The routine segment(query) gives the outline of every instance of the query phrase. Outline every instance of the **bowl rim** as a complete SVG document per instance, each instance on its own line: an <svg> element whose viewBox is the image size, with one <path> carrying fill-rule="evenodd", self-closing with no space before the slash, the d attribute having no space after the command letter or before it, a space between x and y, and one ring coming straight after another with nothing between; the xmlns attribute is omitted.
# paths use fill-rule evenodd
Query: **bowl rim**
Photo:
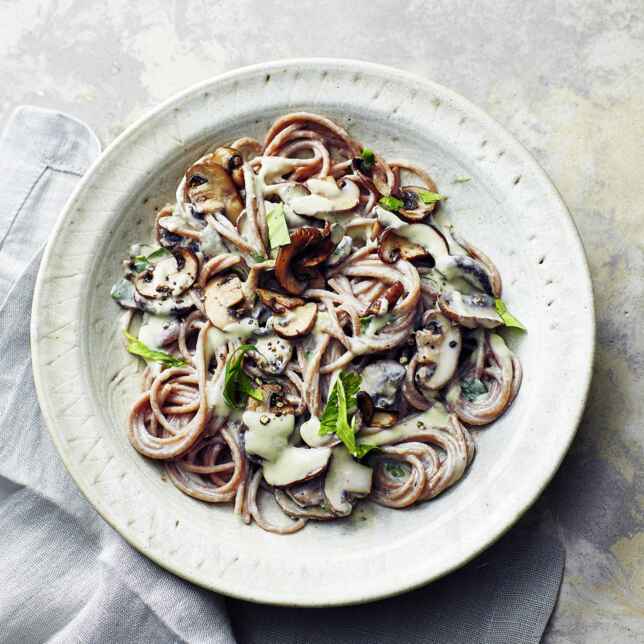
<svg viewBox="0 0 644 644"><path fill-rule="evenodd" d="M465 565L501 538L536 501L550 482L560 466L576 434L589 394L594 361L596 328L593 289L587 258L578 229L560 194L548 175L524 145L486 112L450 88L412 73L388 66L354 59L326 57L294 57L274 60L237 68L196 83L173 95L146 112L130 125L104 149L75 187L52 230L41 263L34 291L30 329L33 375L38 398L45 423L65 467L84 496L105 521L136 549L159 565L180 577L206 589L243 600L274 605L322 607L360 604L390 597L415 589L442 577ZM448 97L455 105L476 116L509 148L513 150L531 172L541 180L542 188L550 191L550 197L556 201L563 215L562 223L567 226L575 241L573 252L581 262L579 293L587 307L585 350L588 357L584 370L577 373L578 395L574 403L574 420L557 454L553 454L548 472L534 488L531 495L518 505L503 527L494 531L467 554L434 575L408 581L383 584L377 588L366 588L361 596L317 601L290 601L257 592L245 594L230 591L216 581L207 584L152 552L118 527L109 513L92 502L90 487L75 473L75 469L62 446L62 439L55 430L57 422L47 404L45 379L39 368L41 358L38 337L46 270L50 260L54 242L73 209L77 198L93 179L96 171L111 154L156 116L168 111L188 98L214 84L248 74L268 73L274 70L302 66L323 68L329 65L336 68L397 78L403 82L419 85Z"/></svg>

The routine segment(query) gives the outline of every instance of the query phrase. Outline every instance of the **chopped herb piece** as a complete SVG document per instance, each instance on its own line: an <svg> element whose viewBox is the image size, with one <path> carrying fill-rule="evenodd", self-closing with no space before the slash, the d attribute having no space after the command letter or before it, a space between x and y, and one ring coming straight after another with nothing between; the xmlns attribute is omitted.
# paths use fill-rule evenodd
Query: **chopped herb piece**
<svg viewBox="0 0 644 644"><path fill-rule="evenodd" d="M495 305L496 311L503 321L504 325L508 327L518 328L524 331L527 331L526 327L515 317L510 313L506 305L502 300L497 298L495 301Z"/></svg>
<svg viewBox="0 0 644 644"><path fill-rule="evenodd" d="M471 179L471 177L463 176L459 176L454 179L453 183L466 183L470 181Z"/></svg>
<svg viewBox="0 0 644 644"><path fill-rule="evenodd" d="M162 258L170 255L170 251L165 248L161 247L153 252L147 256L147 261L153 262Z"/></svg>
<svg viewBox="0 0 644 644"><path fill-rule="evenodd" d="M259 401L263 401L263 394L261 389L255 388L251 379L245 372L242 366L244 355L250 350L256 350L255 345L250 345L242 344L238 348L227 361L224 376L224 389L223 394L224 400L227 406L232 409L243 409L249 396Z"/></svg>
<svg viewBox="0 0 644 644"><path fill-rule="evenodd" d="M186 362L165 352L151 349L136 337L126 331L124 331L127 341L127 349L131 354L139 356L148 361L158 362L166 366L173 367L180 367L185 366Z"/></svg>
<svg viewBox="0 0 644 644"><path fill-rule="evenodd" d="M266 216L270 246L273 249L283 246L289 245L291 242L285 217L283 204L280 204L268 212Z"/></svg>
<svg viewBox="0 0 644 644"><path fill-rule="evenodd" d="M397 463L393 463L387 462L384 466L386 471L395 477L400 478L405 477L407 473L402 465Z"/></svg>
<svg viewBox="0 0 644 644"><path fill-rule="evenodd" d="M395 197L391 196L386 196L379 199L379 204L384 208L390 211L396 212L405 205L403 201Z"/></svg>
<svg viewBox="0 0 644 644"><path fill-rule="evenodd" d="M363 167L366 171L370 171L373 167L375 163L375 155L373 151L369 148L363 148L361 154L361 158L363 163Z"/></svg>
<svg viewBox="0 0 644 644"><path fill-rule="evenodd" d="M149 268L151 264L171 254L167 249L161 247L156 250L147 256L139 255L132 257L133 270L137 273L143 272Z"/></svg>
<svg viewBox="0 0 644 644"><path fill-rule="evenodd" d="M267 259L265 256L259 253L253 253L255 252L251 253L251 256L255 262L260 263L266 261Z"/></svg>
<svg viewBox="0 0 644 644"><path fill-rule="evenodd" d="M447 197L441 194L429 191L421 191L418 193L423 203L428 204L434 203L443 200Z"/></svg>
<svg viewBox="0 0 644 644"><path fill-rule="evenodd" d="M461 396L469 401L473 401L478 397L488 392L488 389L484 382L479 379L474 378L461 381Z"/></svg>

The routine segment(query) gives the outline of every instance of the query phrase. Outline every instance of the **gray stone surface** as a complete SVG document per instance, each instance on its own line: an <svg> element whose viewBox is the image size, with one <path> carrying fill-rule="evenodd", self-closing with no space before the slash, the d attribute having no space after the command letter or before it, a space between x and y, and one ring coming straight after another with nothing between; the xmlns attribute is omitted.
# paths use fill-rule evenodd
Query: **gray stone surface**
<svg viewBox="0 0 644 644"><path fill-rule="evenodd" d="M293 56L340 56L390 64L450 86L488 111L529 148L557 184L583 236L594 281L598 326L595 372L589 403L572 450L546 493L524 520L558 532L565 542L568 554L565 578L558 605L544 641L550 644L636 643L644 641L644 333L641 318L644 306L644 4L639 0L553 2L549 1L366 2L178 1L0 0L0 127L16 104L27 103L65 110L89 122L105 145L151 106L195 82L242 65Z"/></svg>

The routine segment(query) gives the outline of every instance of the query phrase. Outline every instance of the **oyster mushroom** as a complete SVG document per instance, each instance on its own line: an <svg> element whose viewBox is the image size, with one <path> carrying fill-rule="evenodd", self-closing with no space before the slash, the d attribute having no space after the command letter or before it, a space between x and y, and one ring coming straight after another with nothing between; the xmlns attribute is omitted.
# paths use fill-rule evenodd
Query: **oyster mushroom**
<svg viewBox="0 0 644 644"><path fill-rule="evenodd" d="M275 276L282 287L289 293L295 295L301 294L307 287L308 281L299 279L295 275L293 271L293 264L297 258L316 246L323 238L322 233L319 228L309 227L302 227L291 232L291 244L280 247L275 263Z"/></svg>
<svg viewBox="0 0 644 644"><path fill-rule="evenodd" d="M163 299L170 296L177 297L189 289L195 282L198 271L198 261L193 252L185 248L177 248L172 253L168 252L164 253L160 259L154 263L146 270L136 276L134 280L135 287L139 294L147 298L156 299Z"/></svg>
<svg viewBox="0 0 644 644"><path fill-rule="evenodd" d="M192 204L196 212L202 215L223 211L225 215L234 225L243 209L243 205L234 183L228 171L216 160L214 155L208 155L201 159L187 170L185 177L184 192L184 200Z"/></svg>
<svg viewBox="0 0 644 644"><path fill-rule="evenodd" d="M399 398L400 387L405 376L405 369L399 362L392 360L381 360L368 365L362 370L361 390L367 393L370 397L376 410L393 410L397 409Z"/></svg>
<svg viewBox="0 0 644 644"><path fill-rule="evenodd" d="M305 300L300 298L287 295L267 289L261 288L257 288L255 291L261 302L273 311L277 313L283 313L305 304Z"/></svg>
<svg viewBox="0 0 644 644"><path fill-rule="evenodd" d="M339 445L333 448L331 458L324 482L324 495L331 510L338 516L347 516L352 512L354 499L366 496L370 493L372 482L372 469L355 461L344 445Z"/></svg>
<svg viewBox="0 0 644 644"><path fill-rule="evenodd" d="M435 268L448 280L452 281L460 278L478 290L492 296L499 297L499 290L500 286L496 284L494 275L490 273L485 265L476 260L464 255L447 255L436 258Z"/></svg>
<svg viewBox="0 0 644 644"><path fill-rule="evenodd" d="M416 332L417 360L421 367L415 372L414 381L419 390L437 390L444 386L452 377L456 370L461 349L461 333L459 327L453 324L443 315L439 311L433 310L426 314L424 320L424 328Z"/></svg>
<svg viewBox="0 0 644 644"><path fill-rule="evenodd" d="M468 328L475 328L479 326L486 328L493 328L502 324L502 320L496 311L494 298L484 294L465 295L455 290L448 289L442 292L438 299L438 305L446 317Z"/></svg>
<svg viewBox="0 0 644 644"><path fill-rule="evenodd" d="M310 193L309 195L295 197L290 200L290 206L297 215L314 216L320 213L343 212L353 209L358 205L360 197L359 187L352 181L348 179L341 180L338 184L331 176L324 179L310 179L305 183Z"/></svg>
<svg viewBox="0 0 644 644"><path fill-rule="evenodd" d="M282 487L290 485L316 477L327 467L331 454L331 449L327 447L319 447L313 448L289 446L280 452L276 460L265 462L263 466L263 476L268 484Z"/></svg>
<svg viewBox="0 0 644 644"><path fill-rule="evenodd" d="M244 296L240 279L235 275L229 274L227 275L217 276L209 281L204 290L204 306L206 314L214 326L224 331L226 326L237 322L237 317L234 316L231 309L241 304L244 300Z"/></svg>
<svg viewBox="0 0 644 644"><path fill-rule="evenodd" d="M273 375L277 375L283 373L293 354L293 347L289 341L275 335L268 335L255 340L256 349L250 353L260 369L266 373Z"/></svg>
<svg viewBox="0 0 644 644"><path fill-rule="evenodd" d="M277 334L284 338L290 339L301 337L310 333L314 326L317 316L317 304L312 301L302 306L299 306L284 315L273 317L273 328Z"/></svg>
<svg viewBox="0 0 644 644"><path fill-rule="evenodd" d="M421 197L421 193L428 193L427 188L412 186L400 187L398 196L403 202L403 207L398 210L398 215L405 220L411 222L420 222L424 220L437 208L439 201L435 201L430 203L425 203Z"/></svg>

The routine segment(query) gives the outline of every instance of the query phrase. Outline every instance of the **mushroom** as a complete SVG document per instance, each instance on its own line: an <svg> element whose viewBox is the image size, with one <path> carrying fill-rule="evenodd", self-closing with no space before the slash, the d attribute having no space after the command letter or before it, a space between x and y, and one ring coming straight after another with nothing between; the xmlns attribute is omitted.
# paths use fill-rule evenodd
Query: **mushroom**
<svg viewBox="0 0 644 644"><path fill-rule="evenodd" d="M294 274L292 265L296 258L308 251L322 240L322 233L319 228L309 227L303 227L292 231L290 235L291 243L285 246L280 247L275 264L275 276L282 287L289 293L296 295L301 294L307 287L307 280L300 280Z"/></svg>
<svg viewBox="0 0 644 644"><path fill-rule="evenodd" d="M417 223L415 224L406 224L398 228L396 232L400 236L422 246L435 260L449 253L447 241L440 231L430 224Z"/></svg>
<svg viewBox="0 0 644 644"><path fill-rule="evenodd" d="M374 414L369 424L370 427L387 428L394 426L397 423L399 416L398 412L394 411L381 410L377 410Z"/></svg>
<svg viewBox="0 0 644 644"><path fill-rule="evenodd" d="M351 237L345 234L337 244L327 259L326 264L331 267L339 265L343 261L351 254L353 247L353 241Z"/></svg>
<svg viewBox="0 0 644 644"><path fill-rule="evenodd" d="M251 411L247 410L242 413L242 423L248 428L244 434L244 445L247 453L269 461L277 461L282 453L288 446L288 440L294 430L294 415L288 414L277 415L266 411Z"/></svg>
<svg viewBox="0 0 644 644"><path fill-rule="evenodd" d="M305 183L311 194L295 197L290 200L290 205L294 212L301 215L314 216L320 213L341 212L350 210L358 205L360 197L359 186L349 179L340 180L338 184L331 176L324 179L311 178Z"/></svg>
<svg viewBox="0 0 644 644"><path fill-rule="evenodd" d="M217 147L212 154L213 161L221 166L230 173L232 173L243 165L243 159L239 152L234 148L225 146Z"/></svg>
<svg viewBox="0 0 644 644"><path fill-rule="evenodd" d="M436 263L435 267L447 280L452 281L460 278L478 290L484 292L489 295L495 295L493 284L493 277L488 271L485 265L476 260L464 255L446 255L435 259Z"/></svg>
<svg viewBox="0 0 644 644"><path fill-rule="evenodd" d="M256 340L255 345L256 349L250 353L260 369L266 373L273 375L277 375L283 373L293 354L293 348L290 342L282 338L275 335L267 335Z"/></svg>
<svg viewBox="0 0 644 644"><path fill-rule="evenodd" d="M164 299L170 296L177 297L189 289L195 282L198 271L198 261L194 253L186 248L176 248L172 253L164 252L162 256L146 270L136 276L134 283L136 289L140 295L153 299Z"/></svg>
<svg viewBox="0 0 644 644"><path fill-rule="evenodd" d="M395 263L398 259L402 259L413 262L421 262L434 261L438 258L448 254L448 248L444 238L434 227L424 224L405 224L395 228L391 226L386 228L380 235L378 252L381 260L387 263Z"/></svg>
<svg viewBox="0 0 644 644"><path fill-rule="evenodd" d="M396 303L403 294L404 292L404 286L400 281L396 281L387 288L382 294L382 295L374 300L369 307L367 313L375 315L384 315L393 309Z"/></svg>
<svg viewBox="0 0 644 644"><path fill-rule="evenodd" d="M283 487L318 476L327 466L331 455L331 449L327 447L318 447L314 448L287 446L274 461L268 461L263 464L263 476L268 484Z"/></svg>
<svg viewBox="0 0 644 644"><path fill-rule="evenodd" d="M276 333L282 337L289 339L301 337L310 333L314 326L317 316L317 304L312 301L302 306L299 306L282 316L273 316L273 327Z"/></svg>
<svg viewBox="0 0 644 644"><path fill-rule="evenodd" d="M193 204L196 212L203 215L223 211L228 219L235 225L243 209L243 205L234 183L229 173L219 163L212 154L201 159L187 170L185 177L184 194L184 200Z"/></svg>
<svg viewBox="0 0 644 644"><path fill-rule="evenodd" d="M437 390L444 386L452 377L456 370L461 349L461 333L459 327L453 324L437 310L431 310L424 316L424 328L416 332L417 359L419 364L424 365L416 371L414 382L420 390Z"/></svg>
<svg viewBox="0 0 644 644"><path fill-rule="evenodd" d="M333 448L327 473L324 482L324 495L331 510L338 516L348 516L353 508L353 500L359 497L364 497L370 493L372 482L372 469L355 461L344 445L339 445Z"/></svg>
<svg viewBox="0 0 644 644"><path fill-rule="evenodd" d="M258 288L254 290L263 304L268 307L274 312L279 313L283 313L305 304L305 300L300 298L287 295L267 289L262 288Z"/></svg>
<svg viewBox="0 0 644 644"><path fill-rule="evenodd" d="M439 200L429 203L425 203L421 197L421 193L428 193L427 188L412 186L407 186L399 189L399 193L396 196L402 200L404 205L398 210L398 214L407 221L414 222L420 222L427 218L436 208L439 204Z"/></svg>
<svg viewBox="0 0 644 644"><path fill-rule="evenodd" d="M364 425L369 425L374 415L375 411L373 400L367 392L363 391L358 391L356 398L356 402L359 414L360 414L361 420Z"/></svg>
<svg viewBox="0 0 644 644"><path fill-rule="evenodd" d="M300 425L299 432L302 439L305 443L311 447L330 446L337 444L339 440L335 434L330 434L320 435L320 419L316 416L312 416Z"/></svg>
<svg viewBox="0 0 644 644"><path fill-rule="evenodd" d="M214 326L223 331L228 324L237 323L237 318L231 313L231 308L239 305L244 301L244 297L242 289L242 284L239 278L233 274L217 276L209 281L204 290L204 307L207 316Z"/></svg>
<svg viewBox="0 0 644 644"><path fill-rule="evenodd" d="M437 301L442 312L450 319L468 328L475 328L479 326L486 328L493 328L502 324L502 320L496 311L494 298L484 294L465 295L453 289L449 289L442 292Z"/></svg>
<svg viewBox="0 0 644 644"><path fill-rule="evenodd" d="M405 368L398 362L394 360L381 360L368 365L362 370L361 390L367 393L370 397L376 410L392 410L396 409L398 404L400 387L405 376Z"/></svg>
<svg viewBox="0 0 644 644"><path fill-rule="evenodd" d="M338 517L330 510L320 505L307 505L303 507L296 502L289 493L293 487L305 485L309 485L309 481L304 483L292 486L285 491L276 487L274 491L274 497L277 503L284 512L292 518L303 518L315 520L330 520Z"/></svg>
<svg viewBox="0 0 644 644"><path fill-rule="evenodd" d="M301 508L319 506L324 503L324 498L321 479L317 478L292 485L284 490L287 495Z"/></svg>
<svg viewBox="0 0 644 644"><path fill-rule="evenodd" d="M133 283L126 278L122 278L111 288L111 296L122 308L144 311L156 315L169 315L173 314L177 315L186 313L194 307L194 303L191 298L180 296L175 298L170 296L164 299L151 299L140 295L136 290Z"/></svg>

